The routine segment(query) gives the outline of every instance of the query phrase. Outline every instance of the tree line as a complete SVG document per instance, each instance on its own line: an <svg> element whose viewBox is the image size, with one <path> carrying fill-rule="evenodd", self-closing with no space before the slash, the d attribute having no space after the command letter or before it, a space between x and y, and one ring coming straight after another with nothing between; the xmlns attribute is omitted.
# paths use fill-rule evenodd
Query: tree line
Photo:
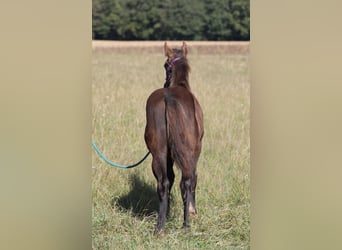
<svg viewBox="0 0 342 250"><path fill-rule="evenodd" d="M250 17L249 0L93 0L92 21L93 39L114 40L250 40Z"/></svg>

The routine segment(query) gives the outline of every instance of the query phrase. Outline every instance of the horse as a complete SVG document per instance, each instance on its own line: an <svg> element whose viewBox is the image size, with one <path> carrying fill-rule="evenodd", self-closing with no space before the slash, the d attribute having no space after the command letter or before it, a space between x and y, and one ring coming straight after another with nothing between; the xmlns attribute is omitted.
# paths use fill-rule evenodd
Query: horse
<svg viewBox="0 0 342 250"><path fill-rule="evenodd" d="M159 199L159 209L157 221L156 232L160 234L165 230L166 217L170 208L170 194L174 181L175 175L173 169L174 162L178 166L182 175L180 185L181 192L184 208L184 217L183 228L189 228L190 224L189 215L196 215L195 191L197 183L197 164L201 151L203 134L204 136L203 113L200 104L192 92L189 83L189 77L190 67L187 58L188 49L186 43L183 42L181 49L172 49L168 47L167 42L164 42L164 51L167 58L164 65L166 72L166 81L164 87L156 90L148 97L146 104L146 124L144 137L146 145L152 155L152 171L157 181L157 192Z"/></svg>

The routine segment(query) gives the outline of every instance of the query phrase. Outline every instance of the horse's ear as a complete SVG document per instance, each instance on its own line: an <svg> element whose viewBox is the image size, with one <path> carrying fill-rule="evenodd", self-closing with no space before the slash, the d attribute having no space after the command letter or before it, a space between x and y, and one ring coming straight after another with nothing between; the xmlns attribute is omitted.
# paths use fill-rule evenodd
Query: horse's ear
<svg viewBox="0 0 342 250"><path fill-rule="evenodd" d="M167 42L165 42L164 45L164 50L165 56L167 56L169 58L173 57L174 53L172 50L172 49L169 48L167 44Z"/></svg>
<svg viewBox="0 0 342 250"><path fill-rule="evenodd" d="M188 51L186 43L183 41L182 48L184 58L185 57L187 56Z"/></svg>

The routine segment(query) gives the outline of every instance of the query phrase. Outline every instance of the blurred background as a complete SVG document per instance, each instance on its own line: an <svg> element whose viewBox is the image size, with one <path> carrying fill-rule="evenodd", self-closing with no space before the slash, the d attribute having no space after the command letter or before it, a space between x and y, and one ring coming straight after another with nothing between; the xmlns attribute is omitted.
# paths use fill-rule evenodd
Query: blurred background
<svg viewBox="0 0 342 250"><path fill-rule="evenodd" d="M213 41L226 40L245 41L250 39L250 11L249 0L217 0L213 1L209 0L148 0L92 0L92 36L93 40L208 40Z"/></svg>

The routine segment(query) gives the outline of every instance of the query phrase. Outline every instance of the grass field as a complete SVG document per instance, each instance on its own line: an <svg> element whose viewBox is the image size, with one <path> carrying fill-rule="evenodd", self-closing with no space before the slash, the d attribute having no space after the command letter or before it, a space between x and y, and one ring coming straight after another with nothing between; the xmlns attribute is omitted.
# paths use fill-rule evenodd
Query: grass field
<svg viewBox="0 0 342 250"><path fill-rule="evenodd" d="M211 49L201 53L201 49L190 49L189 60L192 69L190 75L190 84L203 109L205 131L202 151L198 164L198 183L196 193L198 216L191 220L191 231L182 230L183 211L179 185L181 172L175 168L176 178L172 191L171 210L166 226L166 234L162 236L153 235L158 209L158 200L156 190L156 182L151 170L151 156L139 167L127 171L107 166L94 152L92 164L92 193L93 197L92 212L92 230L93 249L245 249L249 249L250 213L250 179L249 98L250 88L248 62L248 53L231 53L231 50L221 50L217 53L210 53ZM135 49L93 49L92 87L93 137L99 147L109 159L121 164L131 164L141 159L147 151L143 138L145 125L145 102L152 91L163 86L165 75L163 64L165 60L161 42L155 50Z"/></svg>

